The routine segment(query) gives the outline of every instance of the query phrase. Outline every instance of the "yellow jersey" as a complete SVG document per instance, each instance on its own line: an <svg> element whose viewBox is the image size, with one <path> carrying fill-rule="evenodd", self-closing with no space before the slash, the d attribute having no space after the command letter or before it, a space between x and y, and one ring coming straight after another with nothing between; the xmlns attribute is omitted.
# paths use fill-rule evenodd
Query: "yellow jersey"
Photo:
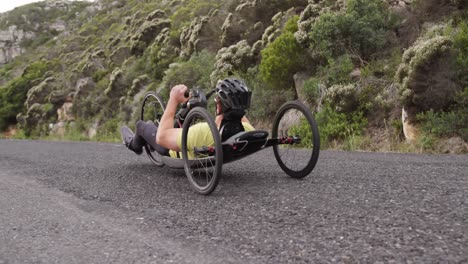
<svg viewBox="0 0 468 264"><path fill-rule="evenodd" d="M190 127L187 137L188 139L187 146L188 150L193 150L197 146L199 147L206 146L206 147L214 145L214 140L211 133L208 123L204 122L200 123L194 125ZM183 131L179 130L179 134L177 138L177 146L182 150L182 132ZM253 131L254 127L250 123L242 122L245 131ZM177 158L177 152L170 149L169 154L172 158ZM193 152L189 151L188 154L190 160L194 157ZM182 158L182 153L179 153L179 157Z"/></svg>

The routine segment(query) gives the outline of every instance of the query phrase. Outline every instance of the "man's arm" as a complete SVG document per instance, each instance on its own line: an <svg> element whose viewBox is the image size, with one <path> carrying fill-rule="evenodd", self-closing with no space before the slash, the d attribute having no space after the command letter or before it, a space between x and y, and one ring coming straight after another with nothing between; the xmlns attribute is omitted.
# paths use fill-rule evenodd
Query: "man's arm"
<svg viewBox="0 0 468 264"><path fill-rule="evenodd" d="M184 97L184 93L188 88L184 85L177 85L172 88L170 93L170 97L167 105L162 117L161 118L159 126L156 137L156 143L168 149L176 151L180 151L177 141L183 128L174 128L174 119L178 105L187 101L189 99Z"/></svg>

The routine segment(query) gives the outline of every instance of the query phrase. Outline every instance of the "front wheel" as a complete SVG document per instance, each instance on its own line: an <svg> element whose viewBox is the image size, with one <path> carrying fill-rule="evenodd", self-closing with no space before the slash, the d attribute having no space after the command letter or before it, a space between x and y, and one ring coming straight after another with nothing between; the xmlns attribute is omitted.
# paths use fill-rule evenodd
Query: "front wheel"
<svg viewBox="0 0 468 264"><path fill-rule="evenodd" d="M147 121L153 121L155 125L159 126L160 120L165 110L165 104L161 97L157 93L153 92L149 92L145 94L141 108L141 115L140 120ZM149 158L155 165L160 167L164 166L162 159L160 154L148 144L144 144L144 148Z"/></svg>
<svg viewBox="0 0 468 264"><path fill-rule="evenodd" d="M222 167L223 155L220 135L214 120L205 108L199 107L195 107L188 114L184 122L182 132L182 155L184 162L184 167L186 175L192 187L199 193L207 195L214 191L217 186L222 173Z"/></svg>
<svg viewBox="0 0 468 264"><path fill-rule="evenodd" d="M316 121L313 117L311 111L303 104L298 101L290 101L281 106L275 117L272 132L272 137L283 141L286 144L274 145L273 149L276 160L285 173L294 178L302 178L308 175L314 168L318 160L320 145L320 139Z"/></svg>

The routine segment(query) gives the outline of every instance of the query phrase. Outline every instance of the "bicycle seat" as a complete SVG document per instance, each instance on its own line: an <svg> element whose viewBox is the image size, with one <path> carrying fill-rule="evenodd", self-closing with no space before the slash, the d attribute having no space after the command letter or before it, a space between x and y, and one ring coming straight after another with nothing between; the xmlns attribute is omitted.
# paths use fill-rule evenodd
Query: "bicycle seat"
<svg viewBox="0 0 468 264"><path fill-rule="evenodd" d="M227 140L223 142L227 144L232 144L236 142L244 141L261 140L265 139L267 138L269 134L267 131L261 130L255 130L251 131L247 131L249 132L243 131L238 133L234 135L227 139Z"/></svg>

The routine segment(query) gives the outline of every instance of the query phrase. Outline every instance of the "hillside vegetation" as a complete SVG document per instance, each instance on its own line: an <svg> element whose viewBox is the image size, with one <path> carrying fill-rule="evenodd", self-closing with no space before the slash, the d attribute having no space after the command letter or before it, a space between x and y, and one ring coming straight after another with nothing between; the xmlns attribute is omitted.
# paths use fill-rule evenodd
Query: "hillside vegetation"
<svg viewBox="0 0 468 264"><path fill-rule="evenodd" d="M23 39L15 44L13 37L5 47L19 45L23 52L0 66L0 131L16 131L16 137L64 138L78 140L119 140L118 129L123 123L132 126L138 117L140 100L146 91L156 90L167 98L170 87L179 83L211 89L218 79L234 75L244 79L253 91L253 103L249 115L257 127L268 127L269 121L282 103L292 99L299 99L311 107L319 124L323 147L349 150L468 152L468 17L466 1L454 0L308 0L170 0L150 1L126 0L99 0L93 3L83 2L50 1L28 5L0 15L0 30L22 30Z"/></svg>

